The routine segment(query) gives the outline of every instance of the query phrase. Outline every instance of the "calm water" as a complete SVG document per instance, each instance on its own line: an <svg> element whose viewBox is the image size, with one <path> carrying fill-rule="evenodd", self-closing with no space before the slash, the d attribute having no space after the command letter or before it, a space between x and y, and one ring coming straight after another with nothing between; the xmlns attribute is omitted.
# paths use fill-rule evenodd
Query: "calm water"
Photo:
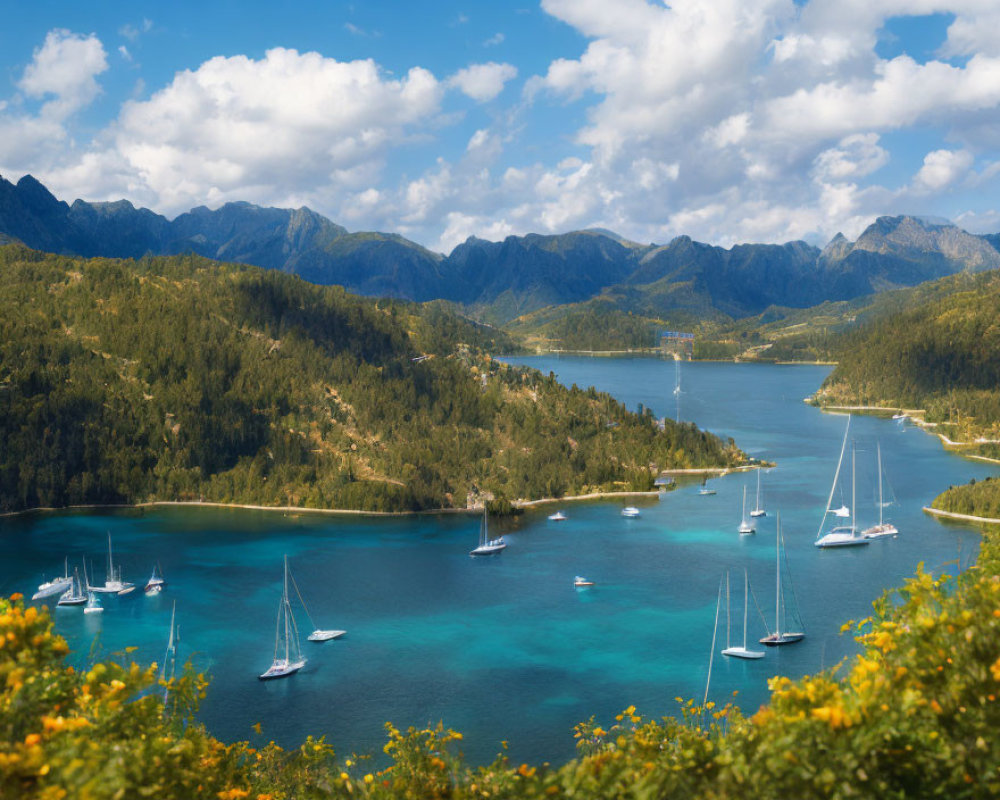
<svg viewBox="0 0 1000 800"><path fill-rule="evenodd" d="M223 510L172 510L143 513L37 515L0 521L0 592L27 592L61 568L63 556L92 559L102 580L108 530L127 578L142 583L158 560L170 585L160 597L105 598L106 613L85 617L78 608L56 610L57 630L68 638L79 663L135 645L137 660L161 660L174 599L181 631L181 653L214 678L201 715L214 733L227 740L255 738L250 726L261 721L264 739L294 746L309 733L325 734L340 752L381 752L386 719L403 726L440 721L465 733L465 753L475 761L488 761L506 739L514 760L556 760L573 754L572 725L594 714L603 724L632 702L648 716L675 712L674 696L702 698L719 580L724 570L733 570L734 594L741 594L738 575L746 567L765 615L773 615L774 515L780 508L790 569L808 636L801 644L770 651L757 663L714 659L711 697L722 702L738 689L742 707L751 711L766 699L766 678L775 674L799 675L834 663L853 651L853 639L837 634L844 620L866 616L882 589L899 584L922 562L934 570L952 571L974 558L979 535L969 529L939 524L919 511L944 486L991 474L990 467L947 455L932 437L889 421L856 417L852 423L858 447L858 505L865 523L872 517L876 438L898 505L889 510L902 535L849 551L817 551L812 545L838 453L846 418L823 414L801 402L824 378L827 368L684 363L680 401L674 402L674 363L648 359L535 358L518 359L571 383L609 390L634 409L639 403L734 438L749 453L778 463L764 478L765 517L752 538L737 536L742 487L755 479L736 475L712 481L718 495L699 497L696 482L642 505L641 518L623 519L617 502L564 505L569 521L550 524L542 511L529 513L505 527L510 547L499 558L471 559L479 520L461 516L378 519L341 519ZM284 552L318 626L348 629L346 638L322 644L303 642L310 663L296 677L264 683L255 677L270 664ZM588 590L572 589L573 575L584 574L599 584ZM752 639L764 634L751 612ZM301 630L311 630L305 613L297 612Z"/></svg>

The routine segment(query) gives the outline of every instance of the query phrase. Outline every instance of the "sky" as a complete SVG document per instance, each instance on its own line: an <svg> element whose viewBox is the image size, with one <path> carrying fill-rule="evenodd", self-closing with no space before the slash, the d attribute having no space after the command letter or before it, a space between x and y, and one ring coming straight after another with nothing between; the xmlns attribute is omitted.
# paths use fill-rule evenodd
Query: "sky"
<svg viewBox="0 0 1000 800"><path fill-rule="evenodd" d="M240 200L281 207L308 206L349 229L397 232L442 253L472 236L498 241L508 235L604 227L639 242L666 243L679 234L717 244L803 240L822 245L840 231L854 239L877 215L919 214L950 219L971 232L1000 232L1000 4L995 0L681 0L546 0L514 3L437 1L157 2L106 0L96 3L37 0L8 7L0 34L0 176L13 181L30 172L62 200L127 200L171 217L194 207Z"/></svg>

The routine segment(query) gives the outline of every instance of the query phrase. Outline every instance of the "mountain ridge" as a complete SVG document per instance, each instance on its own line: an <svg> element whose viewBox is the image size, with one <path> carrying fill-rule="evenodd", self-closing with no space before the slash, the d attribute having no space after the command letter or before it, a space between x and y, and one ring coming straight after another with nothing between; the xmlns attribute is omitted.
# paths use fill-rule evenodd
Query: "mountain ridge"
<svg viewBox="0 0 1000 800"><path fill-rule="evenodd" d="M500 325L550 306L571 315L574 305L598 299L618 312L658 318L680 316L741 318L758 314L771 305L802 308L924 282L962 271L978 271L1000 268L1000 234L972 235L949 223L908 215L878 217L853 243L840 232L822 249L801 241L778 243L743 243L724 248L680 235L666 244L640 244L598 227L553 235L532 233L493 242L471 236L444 256L392 232L352 232L307 207L288 209L263 207L239 200L213 210L201 205L170 219L125 200L109 202L61 201L33 176L25 175L15 185L0 177L0 233L47 252L88 257L132 257L188 253L293 273L313 283L341 286L359 294L423 301L441 299L458 303L481 319Z"/></svg>

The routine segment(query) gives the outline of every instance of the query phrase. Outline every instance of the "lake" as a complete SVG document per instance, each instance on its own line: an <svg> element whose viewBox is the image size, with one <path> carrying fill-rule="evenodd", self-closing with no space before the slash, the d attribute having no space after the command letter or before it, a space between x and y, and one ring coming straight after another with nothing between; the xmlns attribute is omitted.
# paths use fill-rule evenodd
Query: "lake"
<svg viewBox="0 0 1000 800"><path fill-rule="evenodd" d="M654 718L677 712L676 696L701 699L705 687L720 578L727 569L733 574L733 636L740 636L743 569L769 622L774 614L775 511L781 510L788 569L808 637L751 662L714 657L710 698L721 704L732 696L751 714L767 697L766 679L776 674L798 676L836 663L856 650L852 637L838 634L843 621L864 618L883 589L901 584L922 562L934 572L953 572L975 559L979 536L973 529L936 522L919 510L946 486L995 473L994 468L947 454L934 436L871 416L851 420L857 451L857 504L863 525L875 519L875 448L878 441L895 504L886 510L902 534L861 548L820 552L813 545L840 449L846 417L822 413L801 401L821 384L828 367L683 363L678 396L674 362L648 358L545 357L507 359L555 373L562 382L608 390L632 408L642 405L733 439L750 454L777 464L762 476L766 515L752 537L737 536L744 485L754 494L756 476L736 474L709 481L718 494L700 497L696 480L656 498L639 500L640 518L622 518L620 501L564 503L567 522L547 522L550 506L493 527L510 542L502 556L470 559L480 523L476 516L341 517L211 509L38 514L0 520L0 591L32 593L40 581L86 558L103 582L108 531L126 578L142 585L158 561L169 586L160 596L105 596L105 613L85 616L80 608L54 610L57 631L69 640L77 665L135 646L137 661L162 660L174 600L181 634L180 653L213 678L200 716L217 737L296 745L308 734L325 735L340 753L381 753L387 719L402 727L442 721L464 733L463 750L473 762L489 761L507 740L514 763L564 760L574 753L573 725L593 715L606 727L630 703ZM321 644L302 642L309 664L292 678L261 683L256 677L271 663L284 553L316 625L347 630L345 638ZM766 633L756 610L750 610L752 641ZM295 608L302 636L312 628L300 606ZM571 583L579 573L597 584L579 591ZM725 646L725 610L717 650Z"/></svg>

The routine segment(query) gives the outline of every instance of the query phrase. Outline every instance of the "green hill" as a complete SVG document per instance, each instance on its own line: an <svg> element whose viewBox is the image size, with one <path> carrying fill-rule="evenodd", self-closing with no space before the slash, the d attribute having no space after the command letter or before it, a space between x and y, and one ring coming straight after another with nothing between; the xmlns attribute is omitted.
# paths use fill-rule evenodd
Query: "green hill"
<svg viewBox="0 0 1000 800"><path fill-rule="evenodd" d="M502 498L539 497L585 490L651 486L651 466L723 466L743 458L736 448L690 426L670 423L661 431L651 417L632 414L608 395L560 386L553 377L500 364L484 354L512 346L506 334L454 315L445 305L362 299L335 287L319 287L279 272L213 262L196 256L118 260L54 256L11 245L0 248L0 507L4 510L96 503L185 500L383 510L465 507L469 494L489 493Z"/></svg>
<svg viewBox="0 0 1000 800"><path fill-rule="evenodd" d="M838 364L816 396L821 404L862 405L920 410L921 419L944 438L945 444L965 454L994 459L1000 456L1000 329L995 312L1000 305L1000 273L993 271L973 276L955 276L884 297L869 310L869 321L841 337L835 348ZM994 517L1000 505L1000 482L992 481L949 490L933 503L943 510Z"/></svg>

